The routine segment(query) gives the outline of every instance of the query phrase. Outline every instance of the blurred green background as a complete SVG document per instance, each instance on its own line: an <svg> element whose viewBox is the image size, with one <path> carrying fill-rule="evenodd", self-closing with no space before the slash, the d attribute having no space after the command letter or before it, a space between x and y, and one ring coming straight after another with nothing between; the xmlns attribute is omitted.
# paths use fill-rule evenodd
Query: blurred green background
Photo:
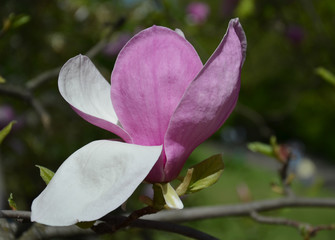
<svg viewBox="0 0 335 240"><path fill-rule="evenodd" d="M33 78L50 69L61 66L70 58L80 53L84 54L103 39L108 43L92 60L104 76L109 80L117 54L130 37L139 31L153 25L161 25L174 29L179 27L196 49L204 63L213 52L225 33L229 19L239 17L246 34L248 42L247 58L242 71L242 83L238 105L226 124L211 140L224 146L234 146L237 150L251 141L267 141L272 134L276 135L280 142L293 143L302 153L324 159L333 167L335 159L334 123L335 119L335 85L321 77L316 70L319 66L335 73L335 4L333 0L314 1L310 0L220 0L204 1L198 5L191 1L165 0L52 0L48 1L26 0L2 0L0 10L1 22L0 29L0 76L6 81L0 85L25 87ZM31 202L44 188L44 183L40 178L36 164L55 170L74 151L93 140L114 138L110 133L93 126L77 116L59 94L56 75L35 89L33 93L50 117L50 121L42 121L40 116L28 101L0 92L0 129L13 119L17 121L12 132L1 146L1 166L3 183L2 208L7 208L6 200L10 192L14 192L14 197L20 209L29 209ZM235 186L246 181L257 199L279 196L271 192L269 184L277 174L249 162L245 154L238 157L226 157L227 167L219 183L210 189L186 199L186 206L206 205L239 202ZM297 230L273 226L262 226L247 219L232 218L201 221L193 223L200 229L226 239L298 239ZM306 221L329 223L335 220L333 211L299 210L299 215ZM335 196L322 187L321 180L307 186L297 185L297 191L305 195L318 196ZM210 156L208 149L202 149L193 154L189 163L193 163ZM335 232L322 232L314 239L335 239ZM176 239L174 235L159 234L154 239ZM142 233L134 231L128 237L143 239ZM286 211L279 212L288 216L297 216L296 212ZM120 232L114 237L122 239L127 232Z"/></svg>

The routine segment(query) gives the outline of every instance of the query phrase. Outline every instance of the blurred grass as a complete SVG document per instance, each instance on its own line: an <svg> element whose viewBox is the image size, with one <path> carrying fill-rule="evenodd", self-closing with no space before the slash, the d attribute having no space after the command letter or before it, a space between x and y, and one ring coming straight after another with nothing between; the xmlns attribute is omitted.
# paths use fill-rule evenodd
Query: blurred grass
<svg viewBox="0 0 335 240"><path fill-rule="evenodd" d="M202 191L189 195L183 200L185 207L190 207L212 205L232 204L241 202L236 191L236 187L241 184L246 184L249 188L254 200L268 199L281 197L280 195L271 191L270 182L279 182L276 172L270 171L261 166L257 166L250 164L244 156L239 154L235 156L231 156L224 155L225 169L219 181L211 187ZM283 239L290 240L303 239L298 231L294 228L283 226L259 224L247 217L225 217L221 218L196 221L183 224L212 235L220 239L239 240L279 240ZM331 209L309 208L301 208L297 209L289 208L260 214L278 217L283 217L303 222L314 224L330 224L335 222L335 210ZM189 239L189 238L170 233L133 229L118 231L113 237L113 239L157 239L161 240L184 239ZM300 196L317 197L335 197L335 193L322 187L322 180L318 179L315 184L309 187L304 186L300 183L294 182L293 187L294 191ZM217 152L217 148L207 144L204 144L197 148L191 156L187 164L189 166L204 159ZM335 239L335 230L331 231L320 231L312 240L331 240Z"/></svg>

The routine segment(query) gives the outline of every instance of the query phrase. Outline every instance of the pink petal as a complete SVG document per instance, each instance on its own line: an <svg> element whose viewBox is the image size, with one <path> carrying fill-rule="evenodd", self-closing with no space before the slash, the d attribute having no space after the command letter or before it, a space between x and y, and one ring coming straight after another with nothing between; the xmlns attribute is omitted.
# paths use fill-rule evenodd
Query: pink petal
<svg viewBox="0 0 335 240"><path fill-rule="evenodd" d="M173 115L169 124L164 143L167 160L164 171L166 175L165 181L170 181L178 175L185 161L191 152L201 143L218 130L231 113L237 101L240 87L240 74L242 65L245 57L246 45L246 38L238 19L232 19L229 24L228 30L220 44L196 78L190 85Z"/></svg>
<svg viewBox="0 0 335 240"><path fill-rule="evenodd" d="M133 139L133 143L144 145L160 145L164 142L164 137L170 119L183 94L190 83L198 73L202 67L201 60L191 44L186 40L175 32L165 27L154 26L141 32L132 38L121 51L118 57L111 77L112 85L111 91L112 101L119 120L123 127Z"/></svg>
<svg viewBox="0 0 335 240"><path fill-rule="evenodd" d="M68 102L77 113L87 121L97 126L114 133L121 137L127 142L132 142L129 136L118 124L118 119L115 113L110 97L110 85L102 76L88 57L82 55L78 55L65 63L60 72L58 82L59 90L64 99Z"/></svg>

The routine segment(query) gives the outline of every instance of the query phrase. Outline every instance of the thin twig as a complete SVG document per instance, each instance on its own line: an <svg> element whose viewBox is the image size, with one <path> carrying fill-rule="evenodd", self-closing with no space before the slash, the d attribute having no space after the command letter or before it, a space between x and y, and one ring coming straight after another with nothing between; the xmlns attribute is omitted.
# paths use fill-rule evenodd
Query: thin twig
<svg viewBox="0 0 335 240"><path fill-rule="evenodd" d="M247 106L240 103L238 103L234 111L235 111L235 113L239 114L247 118L253 122L258 128L260 133L263 137L268 138L273 134L273 132L267 124L263 116L253 109Z"/></svg>
<svg viewBox="0 0 335 240"><path fill-rule="evenodd" d="M50 127L51 120L50 116L47 112L43 106L37 99L33 98L32 97L31 102L30 100L31 104L37 113L39 115L44 128L47 129L51 128Z"/></svg>
<svg viewBox="0 0 335 240"><path fill-rule="evenodd" d="M10 85L5 85L7 84L3 85L0 85L0 93L10 96L12 96L23 100L30 104L34 109L36 112L40 117L42 123L45 128L48 129L50 125L50 117L49 115L43 106L34 96L30 90L21 88L21 87Z"/></svg>
<svg viewBox="0 0 335 240"><path fill-rule="evenodd" d="M49 128L51 119L49 115L40 102L34 96L33 91L38 87L48 81L55 78L59 73L61 66L48 70L29 80L27 82L24 87L5 84L0 85L0 93L9 96L15 97L29 102L29 103L35 110L39 116L44 127L47 129ZM87 51L86 55L91 58L95 56L105 47L108 42L108 40L112 34L124 24L126 18L121 17L111 26L109 31L103 39L102 39L95 45Z"/></svg>
<svg viewBox="0 0 335 240"><path fill-rule="evenodd" d="M47 226L35 223L28 230L23 233L19 239L20 240L33 240L48 239L64 237L72 237L85 236L95 234L91 229L82 229L74 225L70 226L62 227L55 227Z"/></svg>
<svg viewBox="0 0 335 240"><path fill-rule="evenodd" d="M186 208L182 210L171 210L158 212L157 214L144 216L143 219L165 221L182 222L206 219L223 217L232 216L249 216L250 212L253 211L261 212L291 207L312 207L331 208L335 208L335 199L331 198L308 198L300 197L290 198L286 197L284 198L256 201L248 203L228 205L201 207Z"/></svg>
<svg viewBox="0 0 335 240"><path fill-rule="evenodd" d="M121 223L117 225L116 226L115 231L120 230L118 229L124 228L130 225L136 220L145 215L153 214L158 212L159 210L154 208L150 206L148 206L141 209L137 210L133 212Z"/></svg>
<svg viewBox="0 0 335 240"><path fill-rule="evenodd" d="M314 236L318 231L325 230L334 230L335 228L335 224L332 224L328 225L321 225L315 226L311 229L309 231L310 236Z"/></svg>
<svg viewBox="0 0 335 240"><path fill-rule="evenodd" d="M39 224L35 224L21 236L19 240L49 239L56 237L73 237L75 236L92 234L94 230L98 234L115 233L115 227L121 225L126 222L128 218L124 216L113 216L109 218L110 222L98 222L98 224L92 227L92 230L88 229L82 229L76 226L56 227L47 226ZM218 240L216 238L198 230L185 226L179 225L172 223L163 222L146 220L136 219L131 222L127 227L146 229L150 229L164 231L168 232L175 233L195 239L208 240ZM21 212L22 214L27 212Z"/></svg>
<svg viewBox="0 0 335 240"><path fill-rule="evenodd" d="M269 217L258 214L255 210L250 213L250 217L256 221L260 223L270 224L279 225L283 225L290 226L296 228L300 228L298 227L302 224L298 222L288 219L277 217Z"/></svg>
<svg viewBox="0 0 335 240"><path fill-rule="evenodd" d="M250 216L250 213L255 212L260 212L291 207L312 207L335 208L335 199L331 198L310 198L296 197L292 198L286 197L285 198L257 201L249 203L230 205L226 205L206 207L202 207L186 208L182 210L174 210L162 211L155 214L142 216L142 219L135 219L137 220L127 222L130 217L108 215L102 218L105 223L101 225L99 223L101 229L95 227L94 231L103 231L104 228L108 228L108 232L114 232L118 226L122 226L126 221L129 226L133 227L148 228L174 232L183 231L184 227L185 226L173 225L166 226L167 223L160 223L160 221L167 222L182 222L231 216ZM21 222L24 221L30 221L30 212L24 211L0 210L0 218L10 218L15 219ZM311 235L321 230L334 229L333 225L321 225L309 229L310 235ZM277 220L278 224L282 221L281 220ZM145 220L151 220L149 221L143 221Z"/></svg>
<svg viewBox="0 0 335 240"><path fill-rule="evenodd" d="M31 211L22 211L14 210L16 211L10 210L0 210L0 218L6 218L15 219L20 222L30 222Z"/></svg>
<svg viewBox="0 0 335 240"><path fill-rule="evenodd" d="M121 27L125 22L125 18L121 17L110 27L108 32L105 37L101 39L98 43L89 49L89 50L84 54L90 58L91 58L95 57L106 45L107 44L109 39L113 33ZM53 78L57 77L61 68L62 67L57 67L50 70L48 70L29 80L26 84L26 88L29 90L33 90L35 89L44 83Z"/></svg>
<svg viewBox="0 0 335 240"><path fill-rule="evenodd" d="M189 227L176 224L169 222L164 222L148 220L137 219L130 223L129 227L133 227L147 229L151 229L175 233L195 239L204 240L217 240L219 239L200 231ZM115 233L115 226L118 226L126 221L127 221L127 217L119 216L110 216L108 223L101 223L91 228L99 234L110 233Z"/></svg>
<svg viewBox="0 0 335 240"><path fill-rule="evenodd" d="M272 217L264 216L259 214L255 211L250 212L250 217L254 220L260 223L264 224L279 225L283 225L292 227L297 229L301 234L304 238L306 240L310 239L310 237L315 236L317 232L321 231L322 230L331 230L335 229L335 225L334 224L313 226L307 223L305 223L289 219L278 217Z"/></svg>
<svg viewBox="0 0 335 240"><path fill-rule="evenodd" d="M279 171L279 175L283 188L285 196L292 198L295 197L295 193L293 191L289 182L287 182L288 174L288 170L290 161L292 161L292 160L291 156L289 156L286 161L286 162L282 164L282 168Z"/></svg>
<svg viewBox="0 0 335 240"><path fill-rule="evenodd" d="M26 88L31 91L35 89L42 84L48 80L53 78L57 76L58 75L61 68L62 67L57 67L46 71L31 79L26 83Z"/></svg>
<svg viewBox="0 0 335 240"><path fill-rule="evenodd" d="M6 95L14 97L25 100L29 100L31 97L31 92L23 88L18 86L14 86L6 84L1 84L0 87L0 93Z"/></svg>

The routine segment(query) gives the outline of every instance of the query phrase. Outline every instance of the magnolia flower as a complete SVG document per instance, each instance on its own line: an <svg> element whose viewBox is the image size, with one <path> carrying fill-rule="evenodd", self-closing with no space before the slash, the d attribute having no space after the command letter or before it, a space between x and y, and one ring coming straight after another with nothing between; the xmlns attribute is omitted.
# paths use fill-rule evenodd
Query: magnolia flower
<svg viewBox="0 0 335 240"><path fill-rule="evenodd" d="M128 199L137 187L144 179L151 183L166 183L176 178L190 154L197 146L213 134L226 120L236 104L240 87L240 71L245 58L246 38L238 19L232 19L229 24L228 30L218 47L204 66L193 46L181 35L165 27L154 26L144 30L133 37L120 52L116 61L109 85L87 57L80 55L69 60L61 70L58 82L60 93L76 112L87 121L121 137L124 142L108 140L101 140L92 142L78 150L61 165L46 188L33 202L31 220L45 224L61 226L74 224L80 221L89 221L96 220L115 209Z"/></svg>
<svg viewBox="0 0 335 240"><path fill-rule="evenodd" d="M205 22L206 21L210 11L207 3L197 2L193 2L188 5L186 10L187 12L187 14L191 22L195 24L201 24Z"/></svg>
<svg viewBox="0 0 335 240"><path fill-rule="evenodd" d="M0 105L0 129L1 129L8 125L10 122L11 121L15 119L15 113L13 109L10 105Z"/></svg>

